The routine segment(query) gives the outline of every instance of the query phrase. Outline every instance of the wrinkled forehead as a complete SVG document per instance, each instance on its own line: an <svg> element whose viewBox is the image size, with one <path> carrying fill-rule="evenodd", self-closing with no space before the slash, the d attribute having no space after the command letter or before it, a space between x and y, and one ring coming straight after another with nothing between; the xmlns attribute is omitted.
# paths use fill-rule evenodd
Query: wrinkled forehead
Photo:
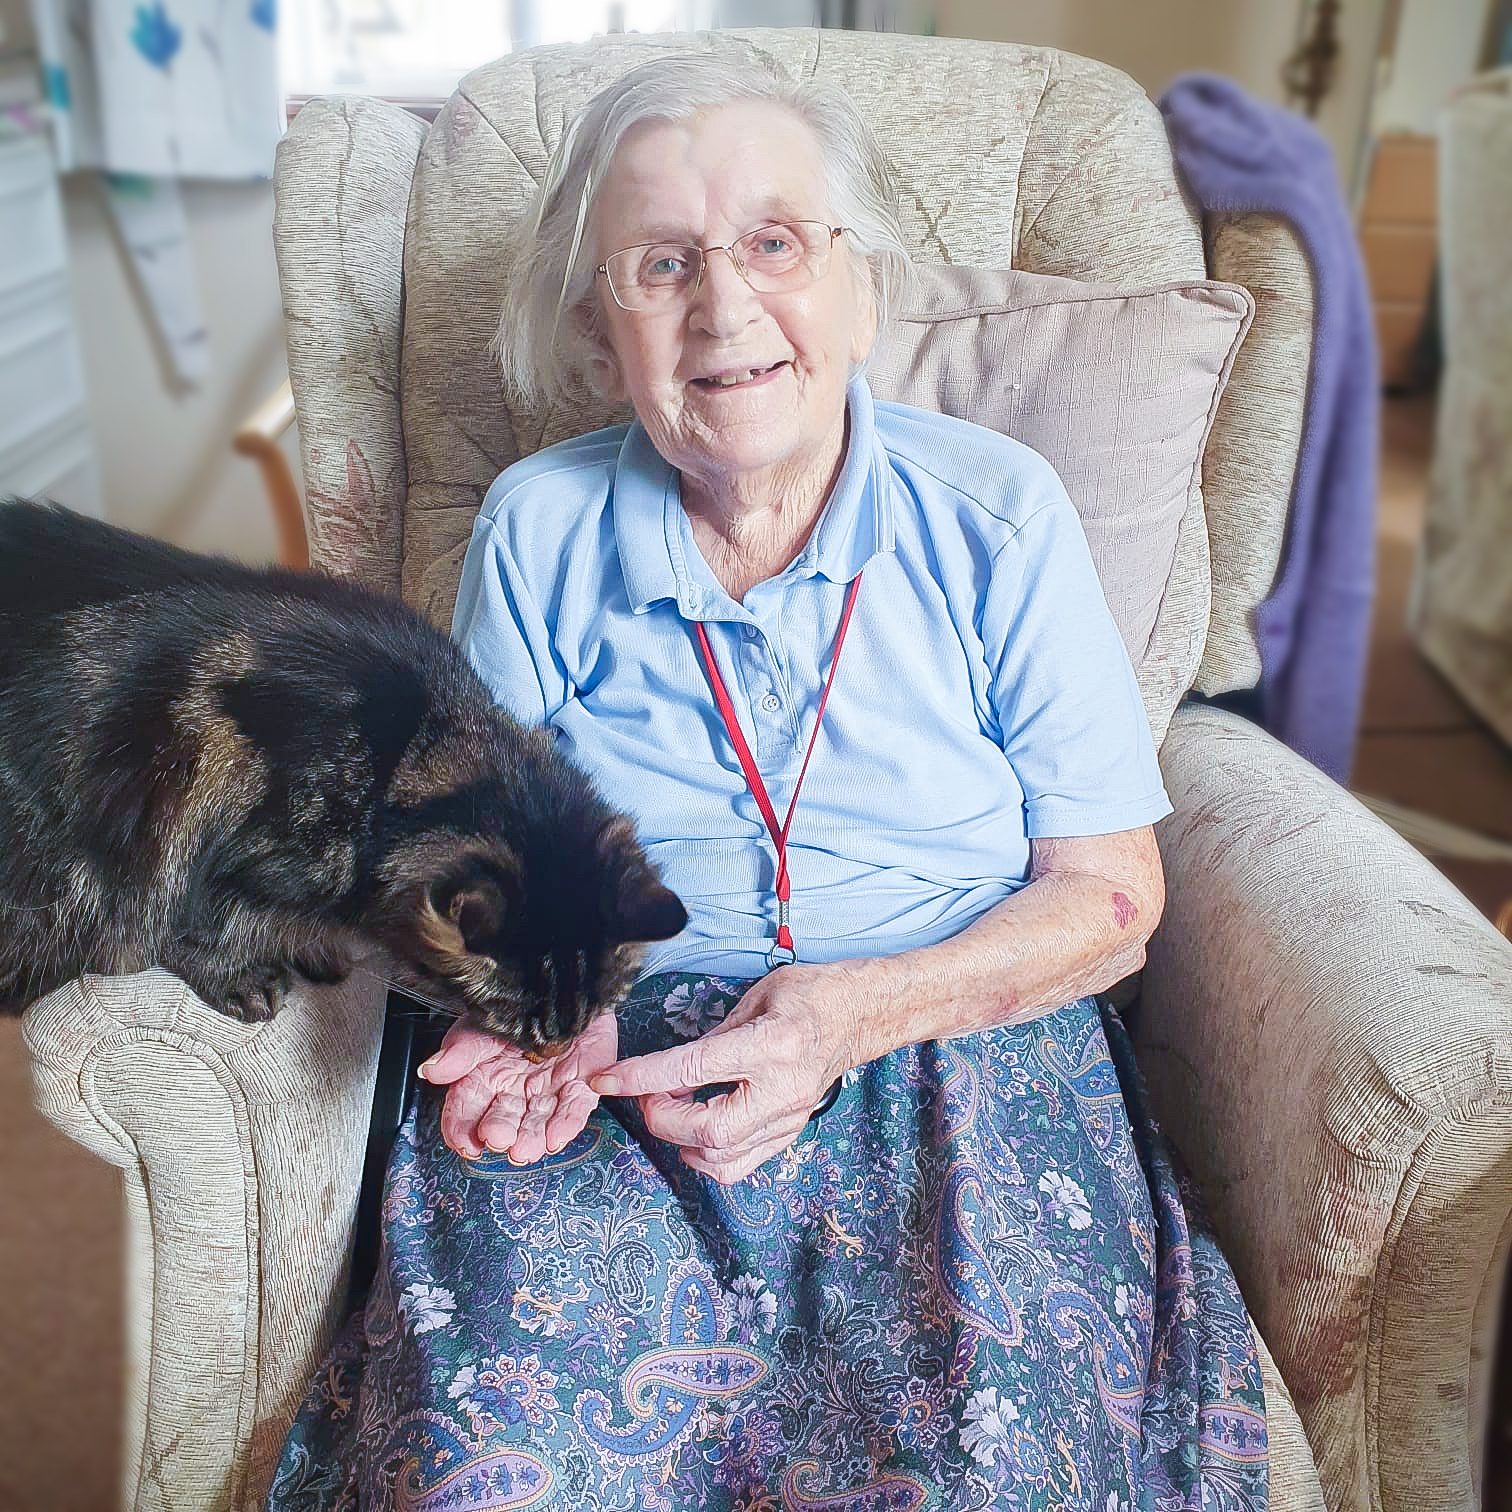
<svg viewBox="0 0 1512 1512"><path fill-rule="evenodd" d="M827 219L830 200L819 143L806 123L781 106L761 101L745 101L708 110L682 121L646 121L629 130L615 151L593 206L592 234L599 256L625 245L664 240L699 244L724 243L772 219Z"/></svg>

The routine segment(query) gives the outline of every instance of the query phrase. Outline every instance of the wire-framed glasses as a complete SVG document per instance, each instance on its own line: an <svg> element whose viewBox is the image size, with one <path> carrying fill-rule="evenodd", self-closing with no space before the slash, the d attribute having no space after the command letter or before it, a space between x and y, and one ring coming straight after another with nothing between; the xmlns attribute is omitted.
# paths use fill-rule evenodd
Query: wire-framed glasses
<svg viewBox="0 0 1512 1512"><path fill-rule="evenodd" d="M727 245L706 247L662 242L635 245L613 252L594 272L605 277L616 303L629 311L661 311L679 308L691 300L699 289L708 255L724 250L752 290L765 293L791 292L821 279L827 267L833 242L846 229L814 221L784 221L761 226Z"/></svg>

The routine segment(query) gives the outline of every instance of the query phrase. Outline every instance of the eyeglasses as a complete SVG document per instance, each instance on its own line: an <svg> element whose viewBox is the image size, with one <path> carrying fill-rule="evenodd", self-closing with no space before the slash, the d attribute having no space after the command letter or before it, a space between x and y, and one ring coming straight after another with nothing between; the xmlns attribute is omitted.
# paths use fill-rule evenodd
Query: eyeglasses
<svg viewBox="0 0 1512 1512"><path fill-rule="evenodd" d="M663 311L681 308L693 298L700 286L709 253L726 251L738 272L753 290L764 293L790 292L807 286L824 276L833 242L846 229L812 221L790 221L761 226L728 245L701 248L692 244L652 243L635 245L612 253L594 272L606 278L617 305L629 311Z"/></svg>

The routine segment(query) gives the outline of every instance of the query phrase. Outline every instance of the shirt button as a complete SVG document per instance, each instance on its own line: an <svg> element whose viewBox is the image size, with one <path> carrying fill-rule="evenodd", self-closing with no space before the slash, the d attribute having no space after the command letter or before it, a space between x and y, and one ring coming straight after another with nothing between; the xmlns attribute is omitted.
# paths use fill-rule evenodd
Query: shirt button
<svg viewBox="0 0 1512 1512"><path fill-rule="evenodd" d="M769 693L761 699L760 707L767 713L777 713L782 708L782 700L774 693Z"/></svg>

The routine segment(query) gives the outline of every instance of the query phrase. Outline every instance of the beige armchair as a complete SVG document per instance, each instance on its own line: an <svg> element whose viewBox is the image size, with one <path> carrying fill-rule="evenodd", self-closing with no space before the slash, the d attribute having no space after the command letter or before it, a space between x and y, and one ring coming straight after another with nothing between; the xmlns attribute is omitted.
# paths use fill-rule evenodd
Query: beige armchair
<svg viewBox="0 0 1512 1512"><path fill-rule="evenodd" d="M370 99L323 99L302 109L278 155L276 234L314 562L397 593L445 624L469 527L487 484L514 458L606 418L590 406L539 414L506 408L486 350L502 297L502 240L570 113L603 82L659 47L760 48L793 71L831 76L860 99L904 179L906 225L919 257L1142 285L1212 272L1253 290L1259 309L1217 419L1203 469L1206 513L1194 502L1141 674L1176 812L1162 827L1171 901L1144 975L1137 1040L1158 1110L1201 1181L1265 1342L1275 1507L1465 1512L1476 1504L1491 1346L1512 1224L1512 967L1507 946L1426 863L1329 781L1253 728L1160 691L1248 686L1260 665L1248 623L1276 568L1305 385L1311 306L1305 260L1281 226L1251 217L1218 222L1203 234L1176 180L1158 113L1131 81L1106 67L1052 52L966 41L794 31L606 41L509 57L471 74L432 125ZM272 1024L245 1028L212 1014L168 975L82 980L30 1009L26 1028L41 1106L61 1128L125 1169L135 1262L127 1499L140 1509L252 1507L265 1489L282 1437L340 1311L382 1011L371 983L304 993Z"/></svg>

